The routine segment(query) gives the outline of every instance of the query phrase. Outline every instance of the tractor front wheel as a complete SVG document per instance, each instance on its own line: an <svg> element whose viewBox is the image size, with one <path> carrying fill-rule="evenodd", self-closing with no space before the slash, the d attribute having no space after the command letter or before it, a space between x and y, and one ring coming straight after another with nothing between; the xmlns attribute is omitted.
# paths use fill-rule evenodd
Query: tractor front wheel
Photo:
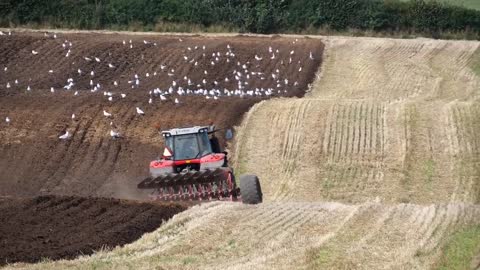
<svg viewBox="0 0 480 270"><path fill-rule="evenodd" d="M248 204L258 204L262 202L263 200L263 196L259 180L257 176L253 175L241 175L240 178L240 190L242 198L243 203Z"/></svg>

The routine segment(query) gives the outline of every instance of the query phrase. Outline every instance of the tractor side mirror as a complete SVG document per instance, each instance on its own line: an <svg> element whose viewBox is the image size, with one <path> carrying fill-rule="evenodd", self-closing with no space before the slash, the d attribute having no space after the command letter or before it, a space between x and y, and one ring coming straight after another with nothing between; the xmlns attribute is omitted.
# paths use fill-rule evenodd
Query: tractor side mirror
<svg viewBox="0 0 480 270"><path fill-rule="evenodd" d="M233 131L231 129L227 129L225 134L225 138L226 140L230 140L233 139Z"/></svg>

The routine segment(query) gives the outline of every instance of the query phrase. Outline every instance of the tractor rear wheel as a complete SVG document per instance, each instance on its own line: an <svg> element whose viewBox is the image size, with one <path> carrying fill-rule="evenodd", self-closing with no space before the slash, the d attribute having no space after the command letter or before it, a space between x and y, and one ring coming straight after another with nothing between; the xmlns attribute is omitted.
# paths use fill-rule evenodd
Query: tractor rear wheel
<svg viewBox="0 0 480 270"><path fill-rule="evenodd" d="M242 198L243 203L248 204L257 204L261 203L263 199L263 195L261 189L260 183L258 177L254 175L241 175L240 178L240 190Z"/></svg>

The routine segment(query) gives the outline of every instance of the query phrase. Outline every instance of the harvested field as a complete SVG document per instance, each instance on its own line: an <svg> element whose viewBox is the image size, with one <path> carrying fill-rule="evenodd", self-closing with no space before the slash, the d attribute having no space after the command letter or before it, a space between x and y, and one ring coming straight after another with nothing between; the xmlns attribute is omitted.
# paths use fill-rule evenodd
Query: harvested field
<svg viewBox="0 0 480 270"><path fill-rule="evenodd" d="M71 262L63 261L33 265L18 265L15 269L63 269L67 268L84 269L151 269L157 267L165 269L360 269L429 269L438 256L442 240L454 231L470 225L480 223L480 207L460 204L419 206L408 204L388 205L372 202L356 205L346 205L338 203L306 203L276 202L263 204L256 206L249 206L233 203L212 203L194 207L176 216L155 232L146 235L134 243L110 252L100 252L90 257L83 257Z"/></svg>
<svg viewBox="0 0 480 270"><path fill-rule="evenodd" d="M18 262L37 262L48 259L70 259L80 255L88 255L97 250L126 244L135 241L145 233L153 231L176 214L186 209L187 205L150 203L140 203L113 199L44 196L31 199L0 199L0 265Z"/></svg>
<svg viewBox="0 0 480 270"><path fill-rule="evenodd" d="M284 99L265 102L255 106L244 123L237 151L237 166L240 171L257 173L262 181L265 198L272 201L338 201L352 203L360 203L377 198L382 201L397 203L401 202L424 203L465 202L478 203L480 199L480 152L479 99L480 79L469 66L474 53L479 47L480 42L330 37L326 39L326 56L320 79L305 98L296 100Z"/></svg>
<svg viewBox="0 0 480 270"><path fill-rule="evenodd" d="M136 190L136 186L148 173L148 163L162 151L162 140L157 130L189 125L205 125L213 122L220 128L229 128L239 124L244 113L255 103L272 96L303 96L308 84L312 82L320 63L323 45L319 40L289 38L170 36L105 34L57 34L57 38L53 38L53 33L14 33L10 36L0 36L0 152L4 158L0 158L0 196L35 196L41 194L114 197L136 199L146 197ZM213 89L222 90L221 95L201 95L178 93L184 90ZM244 91L258 88L262 95L233 93L239 83ZM112 140L109 134L112 129L121 133L124 139ZM68 130L72 136L70 140L62 141L57 138ZM138 106L146 112L144 116L137 115L134 109ZM69 90L64 89L70 78L74 84ZM103 117L103 110L113 114L112 118ZM157 95L150 93L156 88L163 93ZM310 51L315 51L316 59L310 59ZM227 88L232 92L230 97L223 93ZM269 88L274 89L269 97L267 93ZM281 78L281 88L276 85ZM174 99L178 99L180 103L175 105ZM10 123L3 121L8 116ZM171 87L173 93L166 93ZM127 94L124 99L119 94ZM75 113L75 121L70 117ZM161 96L168 100L162 101Z"/></svg>

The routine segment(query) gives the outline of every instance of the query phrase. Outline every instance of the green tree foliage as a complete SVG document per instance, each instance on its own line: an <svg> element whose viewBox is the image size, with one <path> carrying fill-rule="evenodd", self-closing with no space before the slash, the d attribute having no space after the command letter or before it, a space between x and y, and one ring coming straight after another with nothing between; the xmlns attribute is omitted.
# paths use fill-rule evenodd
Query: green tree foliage
<svg viewBox="0 0 480 270"><path fill-rule="evenodd" d="M383 31L394 31L398 30L428 32L435 33L441 31L468 31L480 34L480 11L449 5L442 2L423 0L412 0L405 2L394 0L203 0L60 0L56 1L46 0L1 0L0 5L0 25L15 24L43 23L55 26L88 29L119 27L125 27L132 23L139 23L144 26L153 25L159 21L193 24L207 26L219 24L233 26L244 31L259 33L269 33L295 31L300 31L309 27L327 27L337 30L353 29Z"/></svg>

